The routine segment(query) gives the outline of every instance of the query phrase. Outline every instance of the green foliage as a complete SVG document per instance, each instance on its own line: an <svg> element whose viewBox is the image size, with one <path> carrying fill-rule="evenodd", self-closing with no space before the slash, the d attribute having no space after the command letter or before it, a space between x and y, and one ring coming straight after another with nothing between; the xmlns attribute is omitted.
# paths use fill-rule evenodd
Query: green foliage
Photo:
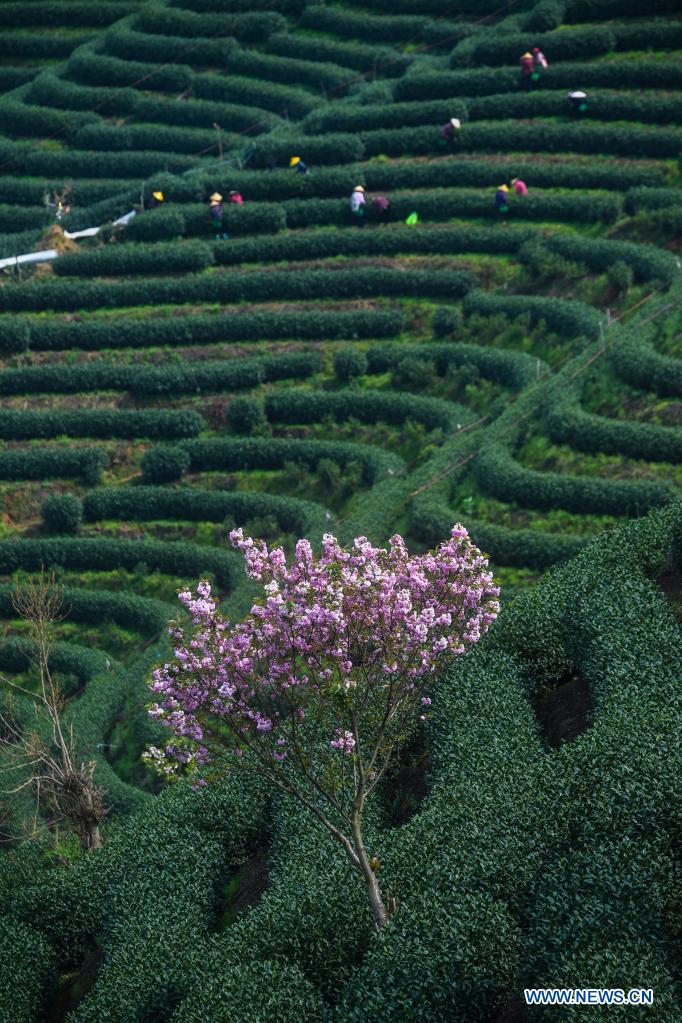
<svg viewBox="0 0 682 1023"><path fill-rule="evenodd" d="M222 523L229 515L242 525L249 519L273 517L280 529L304 536L320 518L321 509L311 502L289 497L253 492L226 492L215 490L203 490L193 487L132 486L134 487L104 488L92 491L86 495L83 505L85 517L89 521L112 519L143 521L162 519Z"/></svg>
<svg viewBox="0 0 682 1023"><path fill-rule="evenodd" d="M152 57L152 64L132 59L123 59L100 52L93 48L81 47L72 54L68 63L68 71L78 81L89 85L123 87L133 86L137 81L144 79L145 90L177 93L183 91L190 86L192 79L191 67L183 64L163 63L161 67L156 66ZM164 52L159 58L164 61Z"/></svg>
<svg viewBox="0 0 682 1023"><path fill-rule="evenodd" d="M611 360L619 376L630 384L645 390L653 390L661 395L682 396L682 367L679 359L658 353L651 342L652 336L650 329L642 331L634 328L628 330L611 352Z"/></svg>
<svg viewBox="0 0 682 1023"><path fill-rule="evenodd" d="M137 216L126 226L124 236L126 240L145 243L162 241L183 236L187 227L184 212L176 208L160 208ZM161 265L157 263L155 269L159 269Z"/></svg>
<svg viewBox="0 0 682 1023"><path fill-rule="evenodd" d="M103 438L129 438L145 437L153 439L177 439L195 436L201 432L205 425L203 418L194 411L155 409L135 411L113 409L93 409L46 411L37 412L8 409L0 410L0 438L5 440L40 439L56 438L61 436Z"/></svg>
<svg viewBox="0 0 682 1023"><path fill-rule="evenodd" d="M76 534L80 531L83 511L82 503L75 495L67 494L55 494L47 497L41 507L41 514L45 528L53 533Z"/></svg>
<svg viewBox="0 0 682 1023"><path fill-rule="evenodd" d="M105 450L93 447L84 447L80 449L30 446L25 448L0 451L0 480L36 480L60 478L73 478L81 480L84 484L93 485L99 482L108 460Z"/></svg>
<svg viewBox="0 0 682 1023"><path fill-rule="evenodd" d="M607 279L609 284L616 292L620 293L627 292L632 285L634 276L631 266L620 260L610 266L607 272Z"/></svg>
<svg viewBox="0 0 682 1023"><path fill-rule="evenodd" d="M394 336L404 329L405 318L401 310L377 309L326 312L321 310L284 310L276 312L235 312L164 317L93 319L82 321L52 317L48 320L32 321L30 329L30 343L33 350L40 351L70 349L96 350L106 348L195 345L234 341L287 339L308 340ZM9 316L0 319L0 328L6 323L11 324Z"/></svg>
<svg viewBox="0 0 682 1023"><path fill-rule="evenodd" d="M4 914L0 922L0 1022L5 1023L32 1023L45 1003L45 992L55 981L57 956L46 940L28 924Z"/></svg>
<svg viewBox="0 0 682 1023"><path fill-rule="evenodd" d="M213 263L213 252L209 246L201 242L189 241L180 245L173 243L110 245L63 254L54 264L55 272L60 276L85 276L118 275L190 273L201 271Z"/></svg>
<svg viewBox="0 0 682 1023"><path fill-rule="evenodd" d="M479 453L474 464L474 470L480 489L492 496L533 508L564 508L569 511L636 516L675 500L676 492L672 486L657 482L643 481L622 481L586 476L565 475L528 469L515 460L506 448L499 444L491 444Z"/></svg>
<svg viewBox="0 0 682 1023"><path fill-rule="evenodd" d="M0 346L4 351L12 353L22 353L28 350L30 342L30 330L27 322L18 318L10 317L4 317L0 322Z"/></svg>
<svg viewBox="0 0 682 1023"><path fill-rule="evenodd" d="M306 8L300 22L303 27L347 38L384 43L427 43L432 46L447 45L460 36L461 25L439 19L434 22L430 17L401 15L395 16L383 14L379 17L366 12L356 13L348 9L339 9L331 7L311 5ZM465 25L463 34L467 34Z"/></svg>
<svg viewBox="0 0 682 1023"><path fill-rule="evenodd" d="M195 75L193 83L193 91L198 98L235 104L242 102L282 116L303 117L313 109L319 101L307 91L287 85L234 75Z"/></svg>
<svg viewBox="0 0 682 1023"><path fill-rule="evenodd" d="M178 480L189 470L190 458L186 451L178 446L163 446L150 449L143 456L141 464L143 478L146 483L153 484L171 482Z"/></svg>
<svg viewBox="0 0 682 1023"><path fill-rule="evenodd" d="M282 32L270 36L266 45L267 51L282 56L310 60L322 60L363 72L372 72L376 70L384 77L400 77L412 63L412 56L398 53L394 50L381 46L363 45L357 42L345 43L319 36L311 37L301 36Z"/></svg>
<svg viewBox="0 0 682 1023"><path fill-rule="evenodd" d="M366 354L357 348L351 347L340 349L334 354L333 365L335 375L340 382L348 384L352 380L363 375L367 372L368 364Z"/></svg>
<svg viewBox="0 0 682 1023"><path fill-rule="evenodd" d="M266 414L270 422L299 423L319 422L326 416L330 416L340 422L352 417L362 422L384 422L398 424L412 419L431 429L449 430L455 421L465 422L472 417L468 410L441 399L416 396L409 393L353 390L330 392L282 389L268 394L265 401Z"/></svg>
<svg viewBox="0 0 682 1023"><path fill-rule="evenodd" d="M140 9L135 20L135 26L144 32L152 35L177 36L183 39L212 36L228 36L244 42L255 42L260 44L274 32L285 30L287 23L283 15L274 10L268 11L239 12L234 14L205 12L200 15L190 10L178 9L154 3L146 5Z"/></svg>
<svg viewBox="0 0 682 1023"><path fill-rule="evenodd" d="M581 302L536 296L510 296L488 293L477 290L466 296L463 306L466 316L477 314L491 316L501 312L510 317L529 315L533 324L543 322L552 330L565 337L583 337L595 338L599 333L600 315L596 310Z"/></svg>
<svg viewBox="0 0 682 1023"><path fill-rule="evenodd" d="M94 538L59 538L42 540L32 539L10 540L0 542L0 572L5 576L18 570L35 571L43 565L48 569L62 566L66 568L99 571L120 568L133 569L140 564L173 575L193 579L206 570L213 572L221 583L229 588L235 577L235 560L231 553L190 543L134 540L113 540Z"/></svg>
<svg viewBox="0 0 682 1023"><path fill-rule="evenodd" d="M266 424L266 419L263 402L256 398L244 395L236 397L231 401L228 411L228 421L232 430L237 433L247 435L253 434L259 428Z"/></svg>

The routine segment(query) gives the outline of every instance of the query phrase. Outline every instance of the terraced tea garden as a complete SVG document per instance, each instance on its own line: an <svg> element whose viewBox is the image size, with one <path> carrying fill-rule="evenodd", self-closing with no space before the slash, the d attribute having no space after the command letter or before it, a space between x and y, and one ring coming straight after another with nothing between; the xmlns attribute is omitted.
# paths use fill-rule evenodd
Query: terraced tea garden
<svg viewBox="0 0 682 1023"><path fill-rule="evenodd" d="M524 987L654 988L653 1021L682 1019L676 954L680 696L682 531L682 17L671 0L545 0L498 5L490 0L369 0L363 7L292 0L29 1L0 3L0 350L1 670L15 688L0 700L0 736L31 733L37 680L28 624L16 610L17 593L44 569L63 593L49 664L65 696L61 716L104 793L103 848L84 852L70 828L50 826L25 775L0 745L0 824L0 1023L220 1023L224 1020L350 1023L578 1019L580 1007L525 1007ZM431 712L382 782L366 825L398 909L385 931L375 937L358 884L331 839L303 809L260 783L229 779L200 791L159 781L140 757L165 732L148 714L150 670L173 652L165 626L180 615L176 593L207 577L225 612L239 619L256 593L226 535L234 527L291 551L299 537L386 540L398 531L418 555L442 542L462 522L501 583L502 612L488 636L439 680ZM518 58L537 46L550 62L538 81L522 83ZM348 199L358 185L366 191L368 213L354 217ZM227 197L219 231L209 218L209 196ZM387 223L369 210L372 195L391 199ZM587 110L573 117L567 92L585 90ZM23 265L9 258L46 250L46 260ZM494 202L502 182L511 186L505 213ZM449 140L440 130L452 117L462 125ZM620 1005L610 1016L630 1020L634 1010Z"/></svg>

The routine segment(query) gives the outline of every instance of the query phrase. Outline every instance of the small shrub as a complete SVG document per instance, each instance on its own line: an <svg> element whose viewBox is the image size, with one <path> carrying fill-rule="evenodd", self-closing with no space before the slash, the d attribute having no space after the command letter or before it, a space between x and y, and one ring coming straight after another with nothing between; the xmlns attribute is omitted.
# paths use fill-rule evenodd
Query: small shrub
<svg viewBox="0 0 682 1023"><path fill-rule="evenodd" d="M439 337L444 337L452 334L456 330L460 323L460 316L458 312L454 307L444 306L437 309L433 319L433 330L435 335Z"/></svg>
<svg viewBox="0 0 682 1023"><path fill-rule="evenodd" d="M264 426L267 422L262 401L246 395L235 397L228 408L227 419L232 430L236 433L244 435L251 435L260 427Z"/></svg>
<svg viewBox="0 0 682 1023"><path fill-rule="evenodd" d="M178 481L190 468L190 455L183 447L175 446L155 447L146 452L141 463L142 473L145 483L161 483Z"/></svg>
<svg viewBox="0 0 682 1023"><path fill-rule="evenodd" d="M435 362L410 356L400 361L391 373L391 386L396 390L401 390L410 392L428 389L433 384L436 373Z"/></svg>
<svg viewBox="0 0 682 1023"><path fill-rule="evenodd" d="M633 285L633 270L629 265L622 261L617 261L611 266L607 272L607 280L610 286L617 292L626 292Z"/></svg>
<svg viewBox="0 0 682 1023"><path fill-rule="evenodd" d="M368 366L367 357L364 352L351 347L338 350L335 354L333 361L334 371L338 380L344 383L348 383L353 379L366 374Z"/></svg>
<svg viewBox="0 0 682 1023"><path fill-rule="evenodd" d="M43 502L41 510L44 527L52 532L63 534L78 534L82 520L82 503L75 495L64 494L62 495L51 495Z"/></svg>

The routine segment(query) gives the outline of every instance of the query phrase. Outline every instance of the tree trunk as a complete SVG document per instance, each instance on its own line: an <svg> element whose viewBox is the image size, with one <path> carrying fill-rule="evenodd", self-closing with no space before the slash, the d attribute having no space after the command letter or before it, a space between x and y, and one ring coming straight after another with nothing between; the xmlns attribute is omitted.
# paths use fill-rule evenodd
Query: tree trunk
<svg viewBox="0 0 682 1023"><path fill-rule="evenodd" d="M101 848L102 844L101 836L98 822L93 820L88 820L83 822L80 831L80 835L82 848L86 851L95 851Z"/></svg>
<svg viewBox="0 0 682 1023"><path fill-rule="evenodd" d="M353 836L355 849L360 865L360 870L366 882L370 906L374 921L375 930L379 932L388 922L388 915L379 884L375 873L372 869L362 839L359 815L355 814L353 818Z"/></svg>

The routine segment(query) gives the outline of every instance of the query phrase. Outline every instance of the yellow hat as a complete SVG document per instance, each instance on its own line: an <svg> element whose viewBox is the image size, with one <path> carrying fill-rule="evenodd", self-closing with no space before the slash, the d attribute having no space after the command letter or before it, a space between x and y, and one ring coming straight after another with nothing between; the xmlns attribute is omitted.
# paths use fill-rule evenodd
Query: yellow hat
<svg viewBox="0 0 682 1023"><path fill-rule="evenodd" d="M358 192L365 192L365 190L364 186L360 185L356 186L355 185L354 191Z"/></svg>
<svg viewBox="0 0 682 1023"><path fill-rule="evenodd" d="M295 166L300 162L301 158L297 156L295 156L290 159L289 166L291 167Z"/></svg>
<svg viewBox="0 0 682 1023"><path fill-rule="evenodd" d="M501 190L505 192L507 192L509 191L509 187L505 184L504 184L500 186L499 190Z"/></svg>
<svg viewBox="0 0 682 1023"><path fill-rule="evenodd" d="M211 202L220 202L223 198L223 196L219 193L215 192L209 197Z"/></svg>
<svg viewBox="0 0 682 1023"><path fill-rule="evenodd" d="M156 191L152 193L153 197L160 201L164 201L164 196L162 192L160 191Z"/></svg>
<svg viewBox="0 0 682 1023"><path fill-rule="evenodd" d="M525 52L527 53L523 54L521 59L532 59L532 54L529 52Z"/></svg>

